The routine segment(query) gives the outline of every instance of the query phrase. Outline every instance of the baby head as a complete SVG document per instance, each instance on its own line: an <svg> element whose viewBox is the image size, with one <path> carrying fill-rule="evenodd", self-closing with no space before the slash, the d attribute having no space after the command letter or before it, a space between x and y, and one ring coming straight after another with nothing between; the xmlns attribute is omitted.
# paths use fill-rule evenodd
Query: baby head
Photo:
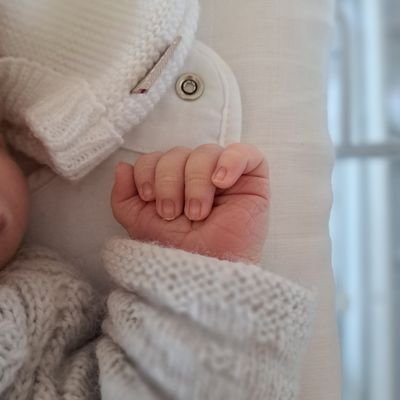
<svg viewBox="0 0 400 400"><path fill-rule="evenodd" d="M21 242L26 230L28 220L29 208L29 193L26 180L22 172L8 152L0 133L0 269L4 267L7 263L15 254Z"/></svg>

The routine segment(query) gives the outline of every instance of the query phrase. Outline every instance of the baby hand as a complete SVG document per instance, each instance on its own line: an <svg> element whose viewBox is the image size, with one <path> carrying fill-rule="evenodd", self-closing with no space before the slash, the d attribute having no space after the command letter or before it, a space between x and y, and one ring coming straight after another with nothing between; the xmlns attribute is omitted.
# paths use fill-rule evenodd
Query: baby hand
<svg viewBox="0 0 400 400"><path fill-rule="evenodd" d="M194 150L178 147L164 153L159 152L144 155L139 158L134 167L125 163L120 163L117 167L111 202L115 218L127 231L133 239L156 242L162 245L227 260L246 260L252 262L259 262L266 236L269 199L268 170L266 161L260 151L253 146L244 144L232 144L225 149L217 145L202 145Z"/></svg>

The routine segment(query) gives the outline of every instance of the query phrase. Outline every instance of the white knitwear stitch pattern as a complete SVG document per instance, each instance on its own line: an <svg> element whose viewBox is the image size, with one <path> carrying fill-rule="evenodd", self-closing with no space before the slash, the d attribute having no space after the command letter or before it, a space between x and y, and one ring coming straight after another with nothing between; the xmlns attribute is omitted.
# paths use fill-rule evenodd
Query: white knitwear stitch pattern
<svg viewBox="0 0 400 400"><path fill-rule="evenodd" d="M93 345L91 352L87 344L95 336L103 309L101 302L89 284L78 278L78 274L49 251L47 255L45 249L24 249L20 256L0 276L0 327L7 328L5 338L0 332L0 398L10 400L52 400L60 398L60 393L64 393L63 399L71 399L84 400L90 398L87 394L95 391L86 389L97 382L96 366ZM82 352L74 353L82 347L86 347ZM74 382L74 386L70 386L67 382ZM59 376L64 376L63 380L59 381Z"/></svg>
<svg viewBox="0 0 400 400"><path fill-rule="evenodd" d="M125 239L116 239L109 242L104 253L106 268L117 285L123 288L114 292L108 299L108 316L103 325L104 332L124 350L126 357L119 362L121 370L130 364L146 374L147 380L164 389L168 397L176 399L245 399L295 399L297 395L296 379L299 359L309 332L314 298L314 294L295 284L268 272L257 266L218 260L177 250Z"/></svg>
<svg viewBox="0 0 400 400"><path fill-rule="evenodd" d="M121 0L113 2L102 0L84 2L75 0L48 2L44 0L21 4L4 0L0 0L0 115L13 127L7 129L9 139L14 146L40 162L48 165L59 174L70 179L79 179L88 173L122 144L124 135L132 131L151 111L175 80L192 46L199 16L199 0ZM177 36L182 36L182 40L159 78L146 95L131 95L130 91L147 73Z"/></svg>
<svg viewBox="0 0 400 400"><path fill-rule="evenodd" d="M126 400L133 398L144 400L166 399L187 400L244 400L295 400L297 393L299 360L307 338L312 311L313 295L307 290L256 266L219 260L182 251L123 239L109 241L104 253L106 267L117 286L108 297L106 315L104 319L104 301L73 267L67 264L55 253L42 248L24 248L0 276L0 398L6 400ZM102 323L102 338L98 337Z"/></svg>

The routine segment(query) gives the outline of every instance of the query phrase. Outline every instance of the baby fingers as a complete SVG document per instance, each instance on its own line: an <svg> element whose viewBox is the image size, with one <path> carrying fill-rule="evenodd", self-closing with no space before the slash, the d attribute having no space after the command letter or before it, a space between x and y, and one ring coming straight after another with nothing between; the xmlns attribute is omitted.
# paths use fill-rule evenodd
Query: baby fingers
<svg viewBox="0 0 400 400"><path fill-rule="evenodd" d="M211 178L221 154L223 153L223 148L217 145L207 144L196 148L191 154L186 164L185 173L185 214L190 220L195 221L203 220L209 216L213 205L216 188Z"/></svg>
<svg viewBox="0 0 400 400"><path fill-rule="evenodd" d="M192 221L201 221L207 218L211 213L217 188L222 190L232 188L242 175L261 177L267 177L266 165L262 153L253 146L242 144L230 145L225 149L215 144L205 144L193 150L183 147L177 147L165 153L153 153L141 156L135 165L134 176L140 198L147 203L155 201L157 214L165 220L173 220L179 217L184 213L187 218Z"/></svg>
<svg viewBox="0 0 400 400"><path fill-rule="evenodd" d="M232 187L239 179L243 175L249 175L263 178L267 178L267 168L265 159L261 151L252 145L244 144L232 144L226 148L219 158L215 171L212 177L212 181L215 186L220 189L227 189Z"/></svg>

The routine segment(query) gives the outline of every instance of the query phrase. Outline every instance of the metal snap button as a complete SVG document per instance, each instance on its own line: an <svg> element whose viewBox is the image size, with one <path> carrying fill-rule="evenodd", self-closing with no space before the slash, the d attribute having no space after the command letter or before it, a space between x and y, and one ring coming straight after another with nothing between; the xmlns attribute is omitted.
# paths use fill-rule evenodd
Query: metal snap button
<svg viewBox="0 0 400 400"><path fill-rule="evenodd" d="M196 100L200 98L204 92L204 83L202 79L197 75L188 73L183 75L177 80L176 85L176 91L179 97L184 100L188 101L192 101Z"/></svg>

